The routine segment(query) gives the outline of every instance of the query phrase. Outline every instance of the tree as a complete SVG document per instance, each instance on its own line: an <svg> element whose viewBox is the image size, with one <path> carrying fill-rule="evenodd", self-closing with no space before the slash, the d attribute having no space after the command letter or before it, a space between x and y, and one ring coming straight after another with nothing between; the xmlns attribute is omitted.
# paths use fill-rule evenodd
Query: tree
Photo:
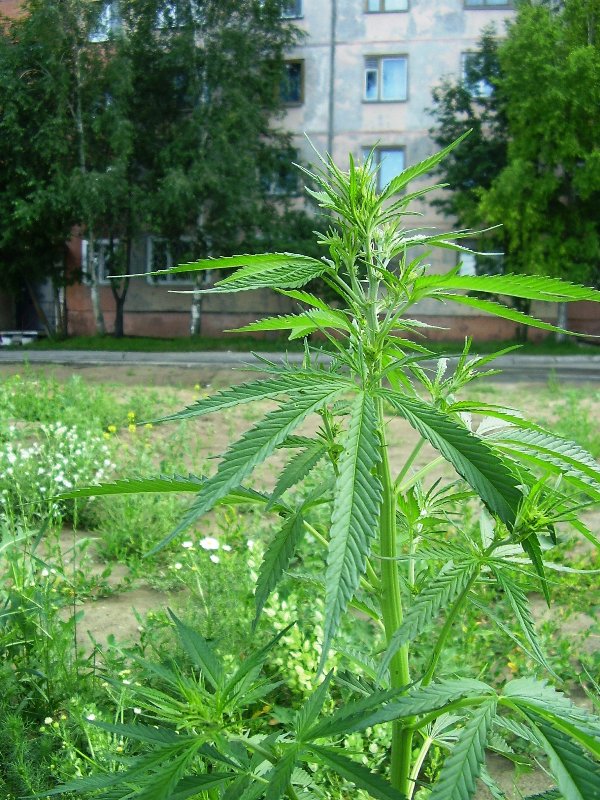
<svg viewBox="0 0 600 800"><path fill-rule="evenodd" d="M567 0L560 4L525 0L519 4L515 20L508 23L506 38L498 44L486 31L473 58L467 62L466 80L460 83L447 82L434 92L436 126L432 138L442 145L470 126L474 129L468 154L449 161L440 174L459 189L437 203L445 212L458 218L462 225L487 225L503 219L502 240L505 271L529 274L547 274L579 282L598 282L600 258L600 222L597 212L600 196L600 53L598 35L600 15L597 0ZM483 77L492 89L490 96L477 96L473 89ZM563 315L560 328L567 323Z"/></svg>
<svg viewBox="0 0 600 800"><path fill-rule="evenodd" d="M12 81L13 94L0 102L23 109L18 122L26 179L15 168L16 178L5 194L5 204L20 203L28 186L41 187L46 204L60 197L61 225L48 226L57 243L64 243L72 226L80 226L88 241L86 272L90 280L98 330L103 326L96 288L94 242L106 239L111 259L111 272L125 277L110 280L116 308L115 335L123 335L123 316L136 239L151 233L167 241L172 258L189 260L224 252L259 249L279 237L284 224L304 235L306 216L290 207L288 176L281 171L293 156L290 136L277 126L283 105L277 89L284 74L284 50L296 41L297 31L281 17L282 0L121 0L111 26L107 13L117 9L116 3L90 3L80 0L28 0L24 17L7 25L4 73L32 75L36 102L29 98L30 87L17 78ZM39 161L29 163L28 142L35 139ZM34 228L40 214L27 217ZM4 234L19 239L14 228Z"/></svg>
<svg viewBox="0 0 600 800"><path fill-rule="evenodd" d="M528 1L521 5L515 22L509 26L507 38L500 50L500 64L503 75L502 86L510 137L507 165L482 195L480 209L489 219L503 216L513 270L526 273L550 275L580 282L597 283L600 276L600 219L598 215L600 196L600 7L597 0L566 0L560 7ZM568 322L563 313L561 327Z"/></svg>

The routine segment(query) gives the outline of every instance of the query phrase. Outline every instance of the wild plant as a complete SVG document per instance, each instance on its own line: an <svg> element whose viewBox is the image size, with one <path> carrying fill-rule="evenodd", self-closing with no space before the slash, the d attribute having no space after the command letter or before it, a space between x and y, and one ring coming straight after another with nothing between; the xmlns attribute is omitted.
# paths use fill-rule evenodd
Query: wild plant
<svg viewBox="0 0 600 800"><path fill-rule="evenodd" d="M145 715L138 724L100 727L148 746L124 771L64 785L46 794L97 789L101 798L152 800L328 797L326 772L379 800L469 800L482 780L496 799L505 797L486 769L486 750L515 760L519 743L542 755L556 785L537 799L596 800L600 797L600 719L576 705L549 682L554 676L536 632L526 592L539 589L551 603L550 553L560 524L568 523L595 547L600 541L577 516L584 507L600 500L600 466L588 452L500 404L458 398L470 382L493 371L493 356L472 355L469 342L455 363L435 356L421 337L428 327L409 313L423 299L454 303L547 331L558 329L496 299L500 296L546 302L600 301L600 292L538 275L462 275L458 267L441 274L431 274L419 252L440 248L468 252L459 242L473 232L439 233L406 226L410 204L437 187L408 188L434 168L451 147L403 172L378 193L371 159L342 171L329 158L308 176L317 188L309 192L330 217L330 228L318 238L326 253L321 259L286 253L234 256L182 265L168 272L236 269L209 291L218 294L270 288L299 303L300 311L246 325L241 331L284 331L306 341L302 365L259 358L260 378L222 390L161 421L190 419L267 399L280 403L227 449L210 478L174 476L96 486L70 493L68 497L139 492L191 492L194 498L180 523L162 544L179 536L216 505L251 506L271 515L276 528L259 569L255 590L255 623L290 570L307 534L321 551L321 569L313 584L324 598L323 632L312 694L274 727L266 723L264 708L278 701L278 685L261 677L261 669L284 630L269 644L229 664L196 630L171 616L188 661L160 665L137 659L159 687L139 686L136 695ZM495 685L448 669L444 652L460 638L460 617L469 606L521 647L534 666L532 674ZM372 621L375 645L369 653L354 653L352 670L341 671L332 653L343 616L359 613ZM365 763L341 743L374 726L388 727L389 753ZM391 416L401 417L419 434L417 443L403 465L390 463L388 429ZM291 454L272 492L259 491L246 484L255 469L278 450ZM303 494L293 491L325 460L333 475ZM513 618L500 619L484 588L491 586L508 600ZM330 304L304 287L319 277L337 298ZM315 333L329 341L331 357L324 356L307 338ZM440 455L417 468L417 457L426 442ZM298 434L299 425L315 414L319 425L314 435ZM456 474L449 480L432 478L440 462L447 462ZM458 504L480 520L473 526L451 513Z"/></svg>

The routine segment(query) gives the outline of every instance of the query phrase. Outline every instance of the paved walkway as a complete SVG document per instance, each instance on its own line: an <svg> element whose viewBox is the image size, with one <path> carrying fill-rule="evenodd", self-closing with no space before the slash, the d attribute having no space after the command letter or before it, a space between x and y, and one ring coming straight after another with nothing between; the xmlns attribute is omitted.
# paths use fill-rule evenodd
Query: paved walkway
<svg viewBox="0 0 600 800"><path fill-rule="evenodd" d="M73 365L78 367L93 366L146 366L192 368L207 366L225 367L259 363L254 354L229 351L177 352L149 353L145 352L119 351L37 350L0 349L0 364L20 363ZM600 355L553 356L541 355L508 355L496 359L491 366L503 370L499 379L511 381L517 380L546 382L552 376L558 380L600 382ZM259 354L272 361L281 361L285 356L281 352ZM293 363L301 363L303 353L291 353L286 356Z"/></svg>

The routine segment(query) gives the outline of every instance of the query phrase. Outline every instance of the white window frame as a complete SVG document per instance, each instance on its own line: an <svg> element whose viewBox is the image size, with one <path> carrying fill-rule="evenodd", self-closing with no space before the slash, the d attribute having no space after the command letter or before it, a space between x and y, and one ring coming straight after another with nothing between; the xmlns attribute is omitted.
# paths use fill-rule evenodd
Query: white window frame
<svg viewBox="0 0 600 800"><path fill-rule="evenodd" d="M377 170L377 191L381 192L388 181L384 184L381 179L382 174L381 169L381 165L386 153L401 153L403 160L402 169L396 174L401 174L406 168L406 147L399 145L378 145L374 147L363 147L362 152L363 160L366 160L372 151L372 160L371 165L373 171Z"/></svg>
<svg viewBox="0 0 600 800"><path fill-rule="evenodd" d="M466 51L461 53L461 82L468 91L471 97L476 98L489 98L493 93L493 87L484 79L479 80L474 84L470 84L467 79L467 63L470 56L477 55L472 51Z"/></svg>
<svg viewBox="0 0 600 800"><path fill-rule="evenodd" d="M94 254L98 264L97 272L99 285L110 285L107 268L106 259L108 251L111 245L111 239L102 238L95 240ZM87 285L91 285L91 276L87 271L87 262L88 240L83 238L82 242L81 259L81 267L83 275L83 283ZM112 239L112 245L114 250L118 249L120 242L118 239Z"/></svg>
<svg viewBox="0 0 600 800"><path fill-rule="evenodd" d="M393 102L405 102L408 98L408 57L405 55L377 55L365 57L364 66L364 92L363 96L364 102L370 103ZM387 97L383 96L384 78L386 64L394 62L404 62L404 84L401 88L400 92L397 96ZM369 76L375 76L376 93L377 97L368 97L367 92L369 81Z"/></svg>
<svg viewBox="0 0 600 800"><path fill-rule="evenodd" d="M513 4L511 0L503 0L500 2L494 2L494 0L464 0L464 7L466 10L475 9L483 9L487 10L490 9L495 10L493 9L503 10L509 8L513 8Z"/></svg>
<svg viewBox="0 0 600 800"><path fill-rule="evenodd" d="M108 41L112 32L118 29L121 24L121 20L118 7L116 0L110 0L107 2L103 2L103 7L98 19L98 22L95 28L89 31L88 36L88 41L95 43L102 43Z"/></svg>
<svg viewBox="0 0 600 800"><path fill-rule="evenodd" d="M281 19L299 19L303 18L303 4L302 0L283 0L281 12Z"/></svg>
<svg viewBox="0 0 600 800"><path fill-rule="evenodd" d="M163 266L154 266L153 261L154 249L155 243L166 243L168 246L168 241L165 237L148 236L146 246L146 269L148 273L160 269L169 269L175 266L174 260L167 246L166 253L167 263ZM147 274L147 281L151 286L172 285L182 286L194 284L194 278L189 276L193 273L181 273L187 277L178 277L174 274L156 275ZM186 242L192 242L192 237L181 237L179 241Z"/></svg>
<svg viewBox="0 0 600 800"><path fill-rule="evenodd" d="M366 0L366 13L401 13L409 10L409 4L408 0L399 0L400 4L404 7L400 8L387 8L388 0Z"/></svg>

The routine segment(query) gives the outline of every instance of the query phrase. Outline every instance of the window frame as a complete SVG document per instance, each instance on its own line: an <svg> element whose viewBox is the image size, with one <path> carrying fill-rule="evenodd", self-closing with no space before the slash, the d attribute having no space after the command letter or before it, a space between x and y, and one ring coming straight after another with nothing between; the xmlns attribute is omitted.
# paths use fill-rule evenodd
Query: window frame
<svg viewBox="0 0 600 800"><path fill-rule="evenodd" d="M99 14L96 26L88 31L87 36L87 40L91 43L100 44L108 41L113 33L120 28L122 22L118 5L116 0L96 0L102 3L102 9Z"/></svg>
<svg viewBox="0 0 600 800"><path fill-rule="evenodd" d="M487 99L491 97L494 91L494 87L489 82L484 79L479 80L475 85L469 84L467 77L467 68L468 56L477 55L475 51L462 51L460 59L460 77L461 83L467 90L473 99Z"/></svg>
<svg viewBox="0 0 600 800"><path fill-rule="evenodd" d="M282 105L286 107L298 107L304 104L305 71L305 59L298 58L296 59L285 59L283 68L287 70L288 66L298 65L300 70L299 87L299 100L288 100L283 97L283 91L284 82L287 78L287 74L282 80L280 87L280 92Z"/></svg>
<svg viewBox="0 0 600 800"><path fill-rule="evenodd" d="M407 13L410 9L410 4L409 0L405 0L405 8L399 9L389 9L385 8L387 0L375 0L378 2L379 8L377 9L370 8L370 0L365 0L365 13L368 14L399 13Z"/></svg>
<svg viewBox="0 0 600 800"><path fill-rule="evenodd" d="M463 6L465 10L501 10L514 9L514 3L510 0L506 0L502 3L494 3L489 0L472 0L472 3L467 0L463 0Z"/></svg>
<svg viewBox="0 0 600 800"><path fill-rule="evenodd" d="M409 97L408 55L404 54L378 54L364 56L363 85L363 102L368 103L388 103L407 102ZM386 98L382 97L384 64L389 61L404 61L405 65L404 76L404 91L403 96L395 98ZM368 64L369 62L377 61L377 98L371 98L367 97L367 76L369 72L373 72L374 68Z"/></svg>
<svg viewBox="0 0 600 800"><path fill-rule="evenodd" d="M382 174L381 169L382 154L387 152L402 153L403 161L402 169L396 174L401 174L406 168L406 146L393 144L380 144L373 146L362 146L362 153L363 163L371 152L373 155L372 166L377 178L376 191L381 192L386 184L382 184L381 177Z"/></svg>
<svg viewBox="0 0 600 800"><path fill-rule="evenodd" d="M285 20L302 19L304 15L303 12L303 0L294 0L288 5L294 4L297 10L290 13L286 13L285 8L286 3L285 0L283 1L281 11L280 18Z"/></svg>
<svg viewBox="0 0 600 800"><path fill-rule="evenodd" d="M115 250L120 246L120 239L100 238L95 240L95 251L96 257L99 261L98 278L98 285L105 286L109 286L112 282L107 276L106 256L108 248L112 245ZM91 285L91 275L86 271L87 263L87 251L89 244L89 239L82 239L81 252L81 269L83 277L82 283L85 285Z"/></svg>
<svg viewBox="0 0 600 800"><path fill-rule="evenodd" d="M147 237L146 244L146 271L149 272L155 271L153 263L153 252L155 243L166 243L167 266L157 269L168 269L174 266L177 259L174 259L170 249L170 241L165 237L152 235ZM154 287L167 286L187 286L195 284L194 278L190 277L191 273L181 273L184 277L177 278L174 274L158 275L147 275L146 280L148 284ZM178 240L185 243L192 242L192 237L188 236L182 236Z"/></svg>

